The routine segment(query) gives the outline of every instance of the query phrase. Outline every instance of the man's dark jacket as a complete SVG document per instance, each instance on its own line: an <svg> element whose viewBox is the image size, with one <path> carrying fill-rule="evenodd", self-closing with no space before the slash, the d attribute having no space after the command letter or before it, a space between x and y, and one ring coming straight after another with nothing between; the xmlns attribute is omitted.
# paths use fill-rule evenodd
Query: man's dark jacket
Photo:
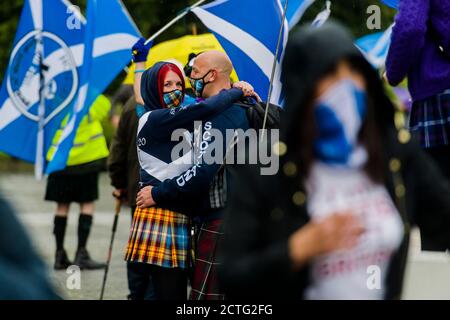
<svg viewBox="0 0 450 320"><path fill-rule="evenodd" d="M128 200L130 207L136 206L136 198L139 180L139 164L137 155L136 140L136 136L138 124L138 120L136 112L136 104L134 96L128 100L128 101L124 107L119 124L111 145L110 151L110 155L108 159L108 169L112 185L117 189L126 189Z"/></svg>

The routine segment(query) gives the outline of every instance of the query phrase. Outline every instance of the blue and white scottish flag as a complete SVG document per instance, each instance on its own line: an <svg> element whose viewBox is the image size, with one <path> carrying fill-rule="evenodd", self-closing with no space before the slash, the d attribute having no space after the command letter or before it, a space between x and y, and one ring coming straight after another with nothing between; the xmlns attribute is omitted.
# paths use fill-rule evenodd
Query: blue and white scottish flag
<svg viewBox="0 0 450 320"><path fill-rule="evenodd" d="M89 0L93 19L88 31L84 19L67 0L27 0L24 5L10 60L0 93L0 150L13 156L36 164L36 176L40 177L44 170L48 173L64 168L79 122L79 116L84 116L95 99L109 84L130 60L129 49L138 38L139 32L119 0ZM48 167L45 169L45 157L57 130L68 112L73 113L63 134L60 147Z"/></svg>
<svg viewBox="0 0 450 320"><path fill-rule="evenodd" d="M53 137L68 109L72 105L78 90L80 68L82 64L83 37L84 33L83 25L76 13L70 10L70 5L67 1L49 0L27 0L24 5L13 46L10 59L0 92L0 150L20 159L43 166L43 153L49 148ZM41 82L43 85L42 95L40 94ZM40 96L43 97L40 105Z"/></svg>
<svg viewBox="0 0 450 320"><path fill-rule="evenodd" d="M374 67L379 68L384 67L387 57L389 49L391 42L392 29L392 25L385 31L372 34L364 36L356 40L356 45L363 53L367 59Z"/></svg>
<svg viewBox="0 0 450 320"><path fill-rule="evenodd" d="M65 168L69 153L72 147L78 126L85 115L89 112L89 108L95 100L130 61L130 48L139 39L140 33L120 0L88 0L87 9L87 21L84 44L83 66L77 98L73 106L69 120L63 131L57 146L53 159L49 163L45 173L50 173Z"/></svg>
<svg viewBox="0 0 450 320"><path fill-rule="evenodd" d="M315 1L316 0L289 0L288 2L288 6L286 16L287 22L288 20L289 29L291 29L300 21L303 16L305 12ZM282 6L284 7L286 0L281 0Z"/></svg>
<svg viewBox="0 0 450 320"><path fill-rule="evenodd" d="M274 63L278 38L281 26L283 26L283 31L281 45L278 57L271 103L280 104L282 99L282 87L280 79L281 70L280 66L288 35L288 24L286 20L282 22L283 8L279 0L218 0L192 10L207 27L213 32L232 61L239 78L252 84L263 100L267 100L272 69Z"/></svg>

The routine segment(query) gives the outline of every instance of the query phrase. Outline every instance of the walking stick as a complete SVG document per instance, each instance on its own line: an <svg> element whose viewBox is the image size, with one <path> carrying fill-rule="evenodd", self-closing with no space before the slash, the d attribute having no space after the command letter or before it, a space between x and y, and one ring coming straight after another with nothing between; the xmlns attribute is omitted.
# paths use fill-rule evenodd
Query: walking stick
<svg viewBox="0 0 450 320"><path fill-rule="evenodd" d="M112 230L112 234L109 248L107 262L103 279L102 287L100 296L100 300L103 300L104 292L105 287L111 259L113 246L115 235L117 228L118 220L121 208L121 199L117 199L116 201L115 212L114 220Z"/></svg>

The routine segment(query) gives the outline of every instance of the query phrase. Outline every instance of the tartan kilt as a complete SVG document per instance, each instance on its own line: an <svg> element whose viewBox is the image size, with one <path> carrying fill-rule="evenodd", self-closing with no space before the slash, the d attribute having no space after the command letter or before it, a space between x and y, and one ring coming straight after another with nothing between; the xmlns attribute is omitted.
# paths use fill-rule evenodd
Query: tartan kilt
<svg viewBox="0 0 450 320"><path fill-rule="evenodd" d="M198 231L194 268L193 277L191 285L192 288L190 296L190 300L225 300L225 294L220 290L218 280L218 267L220 263L217 259L217 250L218 244L222 237L221 227L222 221L220 220L214 220L214 221L202 223Z"/></svg>
<svg viewBox="0 0 450 320"><path fill-rule="evenodd" d="M450 90L448 90L443 93L430 98L414 102L412 108L409 124L409 128L412 134L420 143L423 148L429 148L450 145Z"/></svg>
<svg viewBox="0 0 450 320"><path fill-rule="evenodd" d="M136 262L145 263L168 268L189 268L191 261L189 257L190 243L190 225L188 217L179 213L165 209L154 207L142 209L137 207L133 216L133 220L125 256L125 260L129 262Z"/></svg>

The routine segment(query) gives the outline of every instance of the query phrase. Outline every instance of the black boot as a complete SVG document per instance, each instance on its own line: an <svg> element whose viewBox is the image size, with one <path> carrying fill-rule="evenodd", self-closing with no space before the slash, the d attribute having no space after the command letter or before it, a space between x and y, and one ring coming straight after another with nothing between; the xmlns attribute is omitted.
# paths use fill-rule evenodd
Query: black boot
<svg viewBox="0 0 450 320"><path fill-rule="evenodd" d="M82 270L84 269L89 270L104 269L106 266L106 264L97 262L91 259L89 254L87 250L84 248L79 248L77 251L74 263L76 265Z"/></svg>
<svg viewBox="0 0 450 320"><path fill-rule="evenodd" d="M63 249L61 249L56 251L54 269L57 270L65 270L70 266L74 264L69 260L65 250Z"/></svg>

